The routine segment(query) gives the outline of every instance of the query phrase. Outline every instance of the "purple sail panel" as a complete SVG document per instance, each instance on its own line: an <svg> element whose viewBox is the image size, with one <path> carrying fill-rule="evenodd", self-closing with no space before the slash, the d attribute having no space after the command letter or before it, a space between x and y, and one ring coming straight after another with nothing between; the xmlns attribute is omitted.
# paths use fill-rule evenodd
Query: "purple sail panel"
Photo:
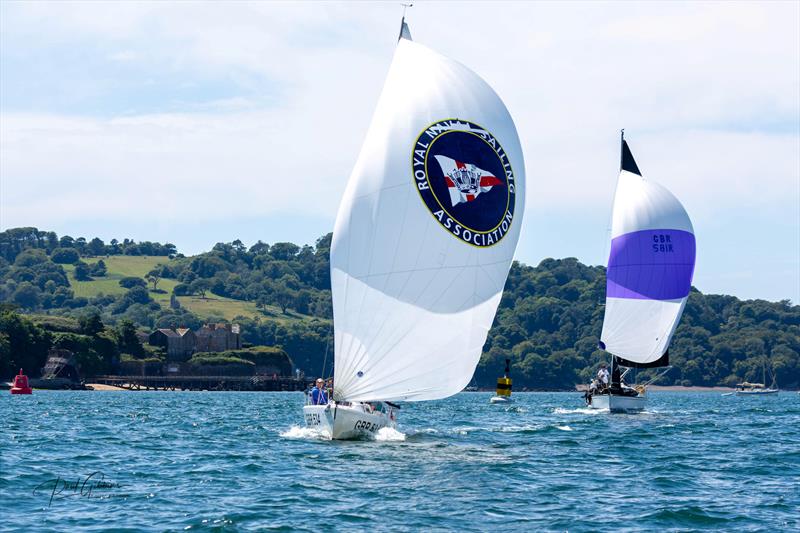
<svg viewBox="0 0 800 533"><path fill-rule="evenodd" d="M607 297L635 299L671 300L685 297L689 294L695 263L695 238L692 233L680 230L661 229L638 231L622 235L612 240L607 273Z"/></svg>

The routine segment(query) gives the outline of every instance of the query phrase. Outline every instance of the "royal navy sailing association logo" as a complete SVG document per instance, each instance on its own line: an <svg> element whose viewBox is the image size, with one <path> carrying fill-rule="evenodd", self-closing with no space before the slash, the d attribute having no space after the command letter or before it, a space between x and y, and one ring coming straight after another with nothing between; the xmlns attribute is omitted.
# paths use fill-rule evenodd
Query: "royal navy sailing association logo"
<svg viewBox="0 0 800 533"><path fill-rule="evenodd" d="M412 165L415 186L427 208L442 227L461 240L476 247L485 247L495 245L508 233L513 221L515 202L515 186L513 170L506 154L496 137L484 128L473 123L456 119L448 119L432 124L420 133L414 145Z"/></svg>

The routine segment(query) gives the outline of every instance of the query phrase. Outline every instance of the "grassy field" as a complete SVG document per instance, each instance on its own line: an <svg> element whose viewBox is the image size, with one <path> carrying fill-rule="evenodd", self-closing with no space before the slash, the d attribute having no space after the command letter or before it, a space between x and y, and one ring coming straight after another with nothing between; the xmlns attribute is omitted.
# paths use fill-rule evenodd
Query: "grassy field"
<svg viewBox="0 0 800 533"><path fill-rule="evenodd" d="M167 256L111 256L107 257L87 258L83 260L89 264L93 264L102 259L107 267L107 276L96 278L91 281L78 281L74 279L74 265L63 265L68 272L71 286L76 296L93 297L101 293L106 294L123 294L126 290L118 284L123 277L139 277L144 278L148 272L158 264L170 262ZM177 283L175 280L161 280L158 288L167 291L167 294L151 294L159 303L163 300L169 303L169 293ZM164 298L155 298L159 296Z"/></svg>
<svg viewBox="0 0 800 533"><path fill-rule="evenodd" d="M227 320L233 320L236 316L257 317L268 317L279 322L310 318L290 311L288 315L283 314L279 308L268 306L263 311L256 308L254 302L235 300L207 293L205 299L195 296L181 296L177 298L182 306L202 318L213 316L221 317Z"/></svg>
<svg viewBox="0 0 800 533"><path fill-rule="evenodd" d="M89 264L94 264L102 258L107 268L107 275L86 282L74 280L74 265L62 265L68 273L68 277L75 295L89 298L102 294L123 294L126 290L118 284L123 277L138 277L145 278L147 273L157 265L167 263L171 260L165 256L121 256L113 256L82 259ZM181 296L177 298L182 306L203 319L210 317L221 317L227 320L231 320L238 316L269 318L280 322L306 319L311 317L292 312L284 316L279 308L270 306L263 310L257 309L254 302L235 300L207 293L205 299L195 296ZM161 279L157 286L160 292L150 291L150 296L164 308L169 307L170 295L178 282L171 279Z"/></svg>

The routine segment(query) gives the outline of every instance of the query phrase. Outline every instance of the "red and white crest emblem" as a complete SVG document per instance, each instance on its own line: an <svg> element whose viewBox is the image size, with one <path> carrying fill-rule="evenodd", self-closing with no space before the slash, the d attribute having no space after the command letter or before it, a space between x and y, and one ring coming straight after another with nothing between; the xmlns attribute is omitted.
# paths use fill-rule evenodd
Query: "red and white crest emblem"
<svg viewBox="0 0 800 533"><path fill-rule="evenodd" d="M434 155L444 174L450 197L452 206L465 202L472 202L482 193L490 191L493 186L502 186L503 182L491 173L469 163L465 163L442 155Z"/></svg>

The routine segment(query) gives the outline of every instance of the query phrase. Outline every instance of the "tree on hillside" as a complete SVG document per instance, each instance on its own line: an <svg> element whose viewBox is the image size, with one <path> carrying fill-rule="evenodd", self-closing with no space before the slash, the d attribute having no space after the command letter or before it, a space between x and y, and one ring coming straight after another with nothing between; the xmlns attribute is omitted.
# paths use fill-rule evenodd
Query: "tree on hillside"
<svg viewBox="0 0 800 533"><path fill-rule="evenodd" d="M74 264L79 261L80 258L78 252L73 248L55 248L51 253L50 258L54 263L61 264Z"/></svg>
<svg viewBox="0 0 800 533"><path fill-rule="evenodd" d="M135 303L144 304L150 303L151 299L147 290L146 287L139 286L137 285L128 290L126 294L126 298Z"/></svg>
<svg viewBox="0 0 800 533"><path fill-rule="evenodd" d="M142 278L136 277L125 277L119 280L119 285L124 288L131 289L135 287L146 287L146 282Z"/></svg>
<svg viewBox="0 0 800 533"><path fill-rule="evenodd" d="M96 256L105 254L105 245L103 241L97 237L95 237L88 243L87 248L88 253L92 255L92 256Z"/></svg>
<svg viewBox="0 0 800 533"><path fill-rule="evenodd" d="M17 267L32 267L43 263L47 263L49 260L44 250L30 248L23 251L15 258L14 265Z"/></svg>
<svg viewBox="0 0 800 533"><path fill-rule="evenodd" d="M274 286L273 299L281 308L283 314L287 314L288 307L293 306L298 293L292 289L283 284L275 284Z"/></svg>
<svg viewBox="0 0 800 533"><path fill-rule="evenodd" d="M221 258L211 255L209 256L200 256L193 259L189 266L190 270L198 276L202 278L208 278L212 277L217 273L227 269L226 263Z"/></svg>
<svg viewBox="0 0 800 533"><path fill-rule="evenodd" d="M264 254L268 253L270 248L269 244L267 244L259 240L253 246L252 245L248 251L251 255L255 255Z"/></svg>
<svg viewBox="0 0 800 533"><path fill-rule="evenodd" d="M91 270L88 264L80 260L75 266L74 273L73 273L76 280L81 281L91 281Z"/></svg>
<svg viewBox="0 0 800 533"><path fill-rule="evenodd" d="M104 330L104 325L99 314L95 312L85 315L84 315L79 318L79 325L82 333L86 335L93 336Z"/></svg>
<svg viewBox="0 0 800 533"><path fill-rule="evenodd" d="M121 320L116 329L119 351L136 356L142 356L144 353L144 349L138 336L136 326L131 320L125 319Z"/></svg>
<svg viewBox="0 0 800 533"><path fill-rule="evenodd" d="M207 279L201 278L197 279L190 284L190 289L193 294L199 294L202 299L206 299L206 292L210 290L211 286L211 282Z"/></svg>
<svg viewBox="0 0 800 533"><path fill-rule="evenodd" d="M91 275L97 277L102 277L106 276L107 272L107 267L105 262L101 259L91 267Z"/></svg>
<svg viewBox="0 0 800 533"><path fill-rule="evenodd" d="M270 254L274 259L287 261L296 255L300 249L298 245L286 242L279 242L272 245L269 251Z"/></svg>
<svg viewBox="0 0 800 533"><path fill-rule="evenodd" d="M152 284L152 290L155 291L157 290L157 285L161 278L161 268L154 268L147 273L147 281Z"/></svg>
<svg viewBox="0 0 800 533"><path fill-rule="evenodd" d="M23 282L18 285L12 296L12 300L21 307L25 309L35 309L40 305L41 294L38 288L33 285L29 282Z"/></svg>
<svg viewBox="0 0 800 533"><path fill-rule="evenodd" d="M0 376L9 378L21 368L29 375L37 376L46 362L47 354L51 342L49 333L43 329L35 325L25 317L7 308L0 311L0 336L4 336L7 348L0 347Z"/></svg>

